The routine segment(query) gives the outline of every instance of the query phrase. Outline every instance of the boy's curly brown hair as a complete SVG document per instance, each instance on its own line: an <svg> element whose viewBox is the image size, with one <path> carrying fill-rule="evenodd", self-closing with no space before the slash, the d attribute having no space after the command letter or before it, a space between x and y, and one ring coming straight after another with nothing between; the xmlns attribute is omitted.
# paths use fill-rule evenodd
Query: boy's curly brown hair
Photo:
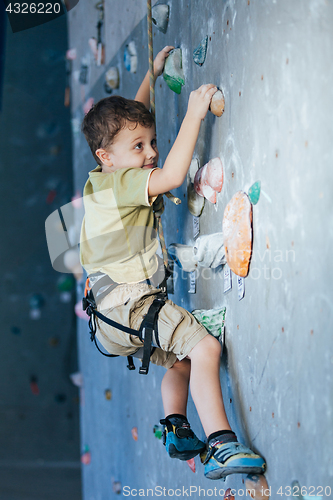
<svg viewBox="0 0 333 500"><path fill-rule="evenodd" d="M107 150L112 144L116 136L120 130L126 127L126 123L130 122L136 125L139 124L144 127L150 128L155 122L153 116L143 103L134 100L130 100L119 96L111 96L100 100L94 105L86 115L82 123L81 129L84 134L93 155L98 164L101 165L101 161L94 152L100 148Z"/></svg>

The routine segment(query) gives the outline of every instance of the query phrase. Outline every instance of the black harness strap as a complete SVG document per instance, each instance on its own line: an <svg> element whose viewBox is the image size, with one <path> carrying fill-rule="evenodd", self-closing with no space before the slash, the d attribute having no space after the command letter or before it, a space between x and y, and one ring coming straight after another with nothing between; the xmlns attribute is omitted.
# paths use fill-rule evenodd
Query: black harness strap
<svg viewBox="0 0 333 500"><path fill-rule="evenodd" d="M146 315L141 324L139 331L125 326L105 316L98 311L94 293L94 286L83 299L83 308L90 318L89 323L91 342L93 340L99 352L108 357L118 357L118 355L104 353L99 347L96 340L96 316L101 320L113 327L131 335L139 337L144 343L144 347L142 365L139 371L140 374L148 374L150 357L155 349L151 349L152 340L155 338L157 345L160 347L158 336L158 327L157 323L158 317L158 313L165 303L166 299L166 295L163 291L157 294ZM110 279L106 276L105 284L102 277L96 284L95 292L104 286L110 285ZM98 301L118 285L112 283L108 289L97 297ZM135 369L132 356L127 356L128 362L127 367L131 370Z"/></svg>
<svg viewBox="0 0 333 500"><path fill-rule="evenodd" d="M154 336L157 344L160 347L158 336L158 332L157 321L159 310L164 306L165 302L165 298L164 294L161 296L155 298L148 311L140 327L141 338L144 342L144 352L143 356L142 365L139 370L139 374L148 374L151 351L150 347Z"/></svg>

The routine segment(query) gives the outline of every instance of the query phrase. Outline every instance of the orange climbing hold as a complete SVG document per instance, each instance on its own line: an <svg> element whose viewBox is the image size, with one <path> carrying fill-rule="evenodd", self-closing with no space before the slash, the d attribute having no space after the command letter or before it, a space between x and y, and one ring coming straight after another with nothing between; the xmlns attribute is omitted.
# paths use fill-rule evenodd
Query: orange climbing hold
<svg viewBox="0 0 333 500"><path fill-rule="evenodd" d="M261 475L249 474L246 478L245 482L246 490L246 494L255 499L262 500L268 500L270 497L270 490L267 483L265 476Z"/></svg>
<svg viewBox="0 0 333 500"><path fill-rule="evenodd" d="M131 431L133 439L136 441L138 441L138 429L137 427L133 427Z"/></svg>
<svg viewBox="0 0 333 500"><path fill-rule="evenodd" d="M231 488L228 488L225 493L224 498L224 500L235 500L235 497L232 493L232 492Z"/></svg>
<svg viewBox="0 0 333 500"><path fill-rule="evenodd" d="M250 261L252 250L252 205L246 193L240 191L236 193L228 204L224 212L223 223L224 246L227 263L232 271L238 276L245 277L248 275Z"/></svg>
<svg viewBox="0 0 333 500"><path fill-rule="evenodd" d="M217 157L218 158L214 158L197 171L194 180L194 189L200 196L204 197L214 204L216 203L216 192L221 192L223 184L223 167L221 159Z"/></svg>
<svg viewBox="0 0 333 500"><path fill-rule="evenodd" d="M224 96L221 90L217 90L217 91L213 96L211 100L210 107L210 111L215 115L219 117L223 114L225 106L225 101Z"/></svg>

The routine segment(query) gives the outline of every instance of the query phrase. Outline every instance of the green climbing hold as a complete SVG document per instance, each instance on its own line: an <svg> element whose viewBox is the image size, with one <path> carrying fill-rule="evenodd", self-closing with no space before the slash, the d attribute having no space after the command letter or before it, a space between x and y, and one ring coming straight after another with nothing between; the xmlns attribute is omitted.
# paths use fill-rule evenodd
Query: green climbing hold
<svg viewBox="0 0 333 500"><path fill-rule="evenodd" d="M209 333L220 340L223 345L224 333L225 321L226 311L226 307L224 307L220 309L200 310L196 310L192 311L192 315L207 329Z"/></svg>
<svg viewBox="0 0 333 500"><path fill-rule="evenodd" d="M250 200L253 205L256 205L258 202L260 197L261 187L261 183L262 182L258 181L251 186L248 192L248 195Z"/></svg>
<svg viewBox="0 0 333 500"><path fill-rule="evenodd" d="M200 44L197 47L193 52L193 59L196 64L200 66L202 66L205 61L207 49L208 40L208 36L205 37L205 38L201 40Z"/></svg>
<svg viewBox="0 0 333 500"><path fill-rule="evenodd" d="M181 92L181 88L185 83L184 75L182 67L182 53L180 48L169 51L169 55L166 60L163 75L164 79L171 90L178 94L182 93Z"/></svg>

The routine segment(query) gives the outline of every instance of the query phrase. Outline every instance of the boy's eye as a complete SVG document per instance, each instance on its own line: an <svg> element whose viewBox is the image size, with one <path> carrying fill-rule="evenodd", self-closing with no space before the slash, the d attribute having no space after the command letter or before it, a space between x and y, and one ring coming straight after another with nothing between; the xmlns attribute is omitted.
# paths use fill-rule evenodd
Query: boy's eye
<svg viewBox="0 0 333 500"><path fill-rule="evenodd" d="M156 146L157 142L156 138L155 137L153 140L152 138L151 144L152 146Z"/></svg>
<svg viewBox="0 0 333 500"><path fill-rule="evenodd" d="M139 143L135 146L135 149L141 149L142 147L142 143L141 142Z"/></svg>

